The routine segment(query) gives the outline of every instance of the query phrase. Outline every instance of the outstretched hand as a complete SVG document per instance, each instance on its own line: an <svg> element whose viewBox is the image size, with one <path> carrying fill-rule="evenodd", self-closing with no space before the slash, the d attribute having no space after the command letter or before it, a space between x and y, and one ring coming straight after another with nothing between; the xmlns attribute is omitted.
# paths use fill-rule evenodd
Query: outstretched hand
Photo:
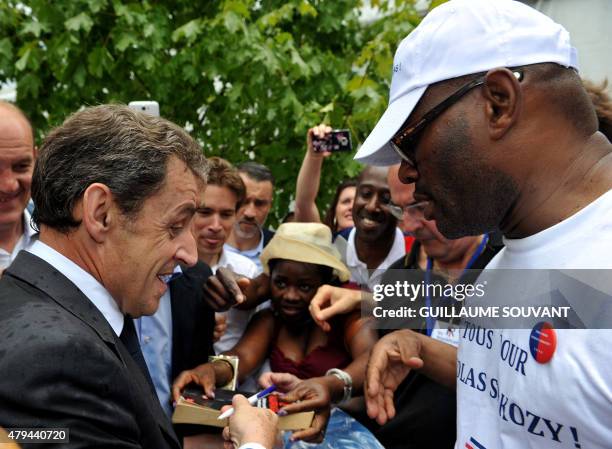
<svg viewBox="0 0 612 449"><path fill-rule="evenodd" d="M373 348L368 363L366 374L366 383L365 396L368 416L382 425L395 416L394 393L400 384L406 377L411 369L419 369L423 367L423 361L421 357L421 343L416 333L409 330L402 330L390 333L381 339Z"/></svg>
<svg viewBox="0 0 612 449"><path fill-rule="evenodd" d="M216 384L216 374L212 363L205 363L191 370L187 370L180 373L175 380L172 386L172 397L174 402L178 401L184 388L191 383L199 384L203 388L205 396L208 398L214 398L214 392Z"/></svg>

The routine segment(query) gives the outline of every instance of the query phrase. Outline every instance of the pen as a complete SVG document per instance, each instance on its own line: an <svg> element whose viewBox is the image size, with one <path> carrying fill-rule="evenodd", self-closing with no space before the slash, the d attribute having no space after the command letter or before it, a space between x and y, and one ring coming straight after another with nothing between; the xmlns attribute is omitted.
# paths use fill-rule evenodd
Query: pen
<svg viewBox="0 0 612 449"><path fill-rule="evenodd" d="M256 404L258 400L267 396L276 390L276 385L273 385L247 398L248 402L252 405ZM219 415L218 420L222 420L228 418L233 415L236 410L232 407Z"/></svg>

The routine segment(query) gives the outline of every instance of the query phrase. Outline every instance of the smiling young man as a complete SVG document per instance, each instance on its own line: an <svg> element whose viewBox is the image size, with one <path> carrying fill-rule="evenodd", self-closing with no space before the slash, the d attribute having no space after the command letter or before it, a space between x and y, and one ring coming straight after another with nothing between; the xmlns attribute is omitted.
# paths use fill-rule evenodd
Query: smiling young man
<svg viewBox="0 0 612 449"><path fill-rule="evenodd" d="M234 273L251 278L255 277L259 271L257 267L250 259L237 253L223 249L224 245L231 233L237 218L237 212L241 207L246 195L246 191L242 178L231 164L222 158L209 158L209 172L206 190L201 193L201 203L193 222L193 231L197 241L199 259L210 266L214 274L219 267L231 269ZM221 314L226 317L227 330L214 345L215 352L219 353L232 349L242 335L250 318L256 310L241 310L233 308Z"/></svg>
<svg viewBox="0 0 612 449"><path fill-rule="evenodd" d="M138 113L119 105L104 105L79 111L46 136L33 174L32 195L35 205L33 220L40 229L40 238L26 251L21 251L0 281L0 371L4 373L0 382L0 427L68 428L70 444L82 447L107 447L180 448L179 443L157 400L139 345L131 317L154 314L167 287L167 281L179 264L194 265L197 260L196 242L191 232L191 222L197 208L199 192L205 182L206 164L200 148L182 129L165 120Z"/></svg>
<svg viewBox="0 0 612 449"><path fill-rule="evenodd" d="M506 0L452 0L432 10L421 23L400 45L395 56L389 107L356 156L362 162L389 165L401 161L400 180L416 184L415 200L430 202L424 213L427 219L435 219L440 232L449 239L501 229L505 246L484 270L495 269L600 269L604 279L611 267L612 175L612 145L598 130L597 117L576 70L576 53L564 28L522 3ZM439 382L457 390L457 447L516 448L540 448L608 447L612 437L609 423L612 382L608 361L612 335L610 329L541 329L537 325L532 329L485 329L486 343L462 331L458 349L408 330L390 333L373 349L368 366L366 399L370 416L383 423L395 416L392 394L411 369L417 369ZM571 298L588 307L587 288ZM515 357L511 364L501 348L513 346Z"/></svg>
<svg viewBox="0 0 612 449"><path fill-rule="evenodd" d="M0 101L0 272L8 266L14 259L19 251L28 247L35 232L30 225L30 215L26 208L30 197L30 189L36 153L31 125L23 113L14 105Z"/></svg>
<svg viewBox="0 0 612 449"><path fill-rule="evenodd" d="M397 220L391 212L391 198L386 176L387 172L384 168L370 166L365 168L359 176L352 210L355 227L340 234L335 242L341 254L351 273L350 282L358 286L371 290L379 280L384 270L406 253L406 245L404 237L401 231L397 226Z"/></svg>

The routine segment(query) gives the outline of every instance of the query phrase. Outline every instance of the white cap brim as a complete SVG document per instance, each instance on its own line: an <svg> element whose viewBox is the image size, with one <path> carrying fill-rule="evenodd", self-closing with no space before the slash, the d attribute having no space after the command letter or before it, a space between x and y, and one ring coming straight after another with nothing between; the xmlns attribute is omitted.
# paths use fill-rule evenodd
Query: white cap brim
<svg viewBox="0 0 612 449"><path fill-rule="evenodd" d="M393 149L389 143L391 139L399 130L406 120L410 115L426 90L428 86L426 85L414 89L397 99L391 103L367 138L357 152L354 159L363 164L378 166L388 166L396 164L400 162L400 158Z"/></svg>

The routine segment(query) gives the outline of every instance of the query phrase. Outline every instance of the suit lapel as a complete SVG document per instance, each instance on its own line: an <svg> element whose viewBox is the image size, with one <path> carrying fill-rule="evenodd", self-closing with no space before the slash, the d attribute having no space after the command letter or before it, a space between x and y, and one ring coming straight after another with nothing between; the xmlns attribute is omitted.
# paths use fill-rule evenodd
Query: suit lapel
<svg viewBox="0 0 612 449"><path fill-rule="evenodd" d="M9 274L23 281L44 292L62 307L90 326L104 341L111 344L115 344L114 333L109 323L89 299L67 278L48 263L36 256L26 251L21 251L7 270Z"/></svg>

